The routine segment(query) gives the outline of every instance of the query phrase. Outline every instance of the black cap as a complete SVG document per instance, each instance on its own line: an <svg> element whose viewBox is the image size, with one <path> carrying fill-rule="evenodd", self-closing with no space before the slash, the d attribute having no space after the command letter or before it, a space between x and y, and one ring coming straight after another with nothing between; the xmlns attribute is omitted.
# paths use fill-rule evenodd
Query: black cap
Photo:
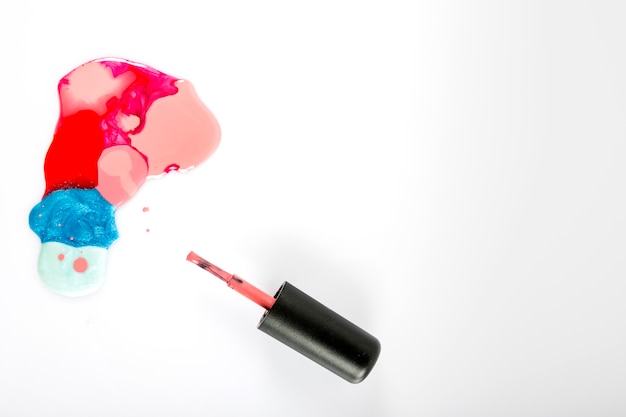
<svg viewBox="0 0 626 417"><path fill-rule="evenodd" d="M381 347L378 339L315 300L286 281L277 292L273 306L266 312L259 322L258 329L266 333L343 378L352 383L359 383L369 374L378 359Z"/></svg>

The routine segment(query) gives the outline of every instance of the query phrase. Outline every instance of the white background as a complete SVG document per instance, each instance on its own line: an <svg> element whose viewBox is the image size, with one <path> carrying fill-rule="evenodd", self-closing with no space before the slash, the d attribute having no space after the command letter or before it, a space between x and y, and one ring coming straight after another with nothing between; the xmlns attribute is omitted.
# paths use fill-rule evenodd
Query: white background
<svg viewBox="0 0 626 417"><path fill-rule="evenodd" d="M165 2L23 1L0 5L1 98L0 212L3 225L0 279L0 415L5 416L514 416L605 416L626 414L626 262L626 199L626 8L622 2L509 2L179 1ZM72 300L49 293L36 276L39 240L28 228L27 215L44 190L43 161L58 115L56 85L61 76L87 60L106 56L132 59L193 82L201 98L219 119L224 135L218 151L196 170L151 181L116 215L121 238L110 249L106 286L92 296ZM384 347L376 368L362 384L350 385L255 329L262 310L184 259L190 249L271 293L286 279L377 336Z"/></svg>

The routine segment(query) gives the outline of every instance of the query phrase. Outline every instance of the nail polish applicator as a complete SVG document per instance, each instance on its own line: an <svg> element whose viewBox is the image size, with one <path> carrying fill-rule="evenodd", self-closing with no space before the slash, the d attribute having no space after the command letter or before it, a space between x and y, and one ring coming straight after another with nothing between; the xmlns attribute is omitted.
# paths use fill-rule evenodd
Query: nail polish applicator
<svg viewBox="0 0 626 417"><path fill-rule="evenodd" d="M229 273L204 259L192 251L188 255L186 259L226 282L228 286L262 307L266 310L259 323L257 328L348 381L352 383L359 383L370 373L378 358L380 351L380 342L375 337L323 305L286 281L282 285L273 297L237 276Z"/></svg>

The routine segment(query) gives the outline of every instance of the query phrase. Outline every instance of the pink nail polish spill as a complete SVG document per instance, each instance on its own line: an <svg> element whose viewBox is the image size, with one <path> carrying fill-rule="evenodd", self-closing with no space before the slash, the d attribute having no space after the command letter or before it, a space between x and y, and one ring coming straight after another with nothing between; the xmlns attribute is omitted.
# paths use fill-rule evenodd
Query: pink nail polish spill
<svg viewBox="0 0 626 417"><path fill-rule="evenodd" d="M217 120L197 96L190 82L170 76L150 67L122 59L107 58L87 62L63 77L59 82L60 114L55 133L45 159L44 170L46 185L43 201L34 207L30 216L30 226L40 237L42 244L39 260L39 272L44 283L53 291L70 296L83 295L94 291L102 284L106 251L117 237L114 215L117 208L132 198L147 179L160 177L172 171L183 171L193 168L208 158L217 147L220 139L220 130Z"/></svg>

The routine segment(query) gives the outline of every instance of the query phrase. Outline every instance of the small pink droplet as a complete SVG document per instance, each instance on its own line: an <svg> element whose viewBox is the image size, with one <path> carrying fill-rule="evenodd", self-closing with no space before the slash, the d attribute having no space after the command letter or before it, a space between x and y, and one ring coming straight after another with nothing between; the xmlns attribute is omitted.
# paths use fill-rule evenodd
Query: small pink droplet
<svg viewBox="0 0 626 417"><path fill-rule="evenodd" d="M75 261L74 260L73 267L76 272L82 273L86 271L88 267L88 263L86 259L82 257L78 257Z"/></svg>
<svg viewBox="0 0 626 417"><path fill-rule="evenodd" d="M148 228L147 227L146 232L150 232L150 229Z"/></svg>
<svg viewBox="0 0 626 417"><path fill-rule="evenodd" d="M60 261L64 260L64 254L62 253L58 255L58 260Z"/></svg>
<svg viewBox="0 0 626 417"><path fill-rule="evenodd" d="M145 206L147 207L143 207L142 211L145 212L149 212L150 208L149 210L149 207Z"/></svg>
<svg viewBox="0 0 626 417"><path fill-rule="evenodd" d="M60 227L63 225L60 223L58 223L57 226Z"/></svg>
<svg viewBox="0 0 626 417"><path fill-rule="evenodd" d="M72 237L69 238L70 241L73 241L74 239L73 235Z"/></svg>

